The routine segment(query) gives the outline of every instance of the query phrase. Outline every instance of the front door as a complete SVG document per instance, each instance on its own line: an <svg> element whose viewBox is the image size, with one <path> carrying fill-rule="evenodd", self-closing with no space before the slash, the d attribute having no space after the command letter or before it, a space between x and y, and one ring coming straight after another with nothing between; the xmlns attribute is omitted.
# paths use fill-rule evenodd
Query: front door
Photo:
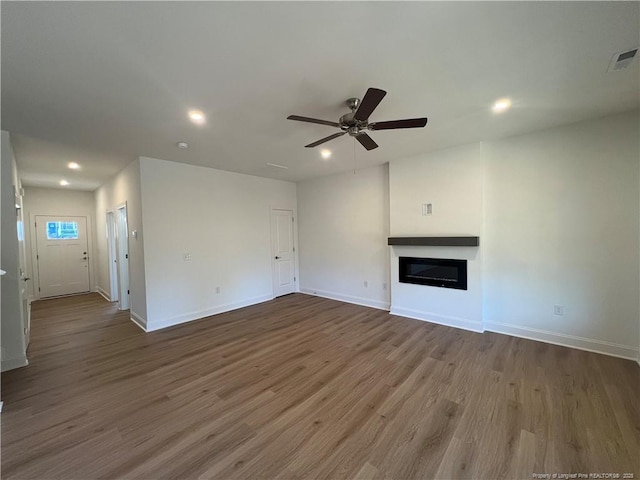
<svg viewBox="0 0 640 480"><path fill-rule="evenodd" d="M272 210L271 215L272 257L273 285L275 297L295 292L295 257L293 221L293 212L290 210Z"/></svg>
<svg viewBox="0 0 640 480"><path fill-rule="evenodd" d="M40 297L48 297L86 292L90 291L87 232L87 224L86 217L74 217L36 216L37 265L39 282Z"/></svg>

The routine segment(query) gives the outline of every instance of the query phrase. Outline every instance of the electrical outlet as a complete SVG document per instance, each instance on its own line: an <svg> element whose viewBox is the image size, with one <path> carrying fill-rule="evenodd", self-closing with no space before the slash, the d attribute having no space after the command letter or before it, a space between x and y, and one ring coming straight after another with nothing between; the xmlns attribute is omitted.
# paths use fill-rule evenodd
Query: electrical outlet
<svg viewBox="0 0 640 480"><path fill-rule="evenodd" d="M191 261L192 258L190 253L184 253L183 256L183 260L186 261Z"/></svg>
<svg viewBox="0 0 640 480"><path fill-rule="evenodd" d="M364 287L367 288L368 288L368 281L365 280L364 283Z"/></svg>
<svg viewBox="0 0 640 480"><path fill-rule="evenodd" d="M564 306L562 305L554 305L554 315L561 316L565 315L564 314Z"/></svg>

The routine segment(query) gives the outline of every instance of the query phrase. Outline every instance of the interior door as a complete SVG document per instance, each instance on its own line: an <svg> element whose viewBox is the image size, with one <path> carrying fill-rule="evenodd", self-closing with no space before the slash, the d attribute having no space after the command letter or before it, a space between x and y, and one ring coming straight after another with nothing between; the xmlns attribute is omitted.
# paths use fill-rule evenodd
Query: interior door
<svg viewBox="0 0 640 480"><path fill-rule="evenodd" d="M126 205L117 208L116 231L116 249L118 272L119 298L119 310L126 310L130 308L129 301L130 292L129 285L129 259L128 236L127 210Z"/></svg>
<svg viewBox="0 0 640 480"><path fill-rule="evenodd" d="M293 221L293 212L290 210L271 210L272 259L272 264L274 296L280 296L295 292L295 255Z"/></svg>
<svg viewBox="0 0 640 480"><path fill-rule="evenodd" d="M109 268L110 286L110 300L113 302L119 301L119 283L118 276L117 253L116 226L115 219L115 215L113 211L107 211L107 235Z"/></svg>
<svg viewBox="0 0 640 480"><path fill-rule="evenodd" d="M23 324L23 329L25 337L25 346L28 347L30 342L30 317L29 286L27 282L31 279L27 276L26 263L26 255L24 231L24 225L23 202L22 196L16 191L15 196L17 219L17 229L19 256L20 296Z"/></svg>
<svg viewBox="0 0 640 480"><path fill-rule="evenodd" d="M87 230L87 224L86 217L80 217L36 216L36 228L37 260L40 297L47 297L80 293L89 291L89 272Z"/></svg>

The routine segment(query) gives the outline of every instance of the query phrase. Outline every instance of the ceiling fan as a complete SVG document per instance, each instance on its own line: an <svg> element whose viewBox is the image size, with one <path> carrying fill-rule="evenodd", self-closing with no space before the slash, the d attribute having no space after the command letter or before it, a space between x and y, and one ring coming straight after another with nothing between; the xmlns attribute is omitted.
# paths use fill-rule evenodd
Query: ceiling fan
<svg viewBox="0 0 640 480"><path fill-rule="evenodd" d="M379 146L364 130L382 130L425 127L428 118L420 118L368 123L369 117L387 93L383 90L375 88L369 88L362 100L355 98L350 98L345 102L352 112L341 116L338 122L324 120L294 115L290 115L286 119L330 126L340 128L342 131L316 141L305 146L307 148L312 148L339 137L348 134L356 139L367 150L372 150Z"/></svg>

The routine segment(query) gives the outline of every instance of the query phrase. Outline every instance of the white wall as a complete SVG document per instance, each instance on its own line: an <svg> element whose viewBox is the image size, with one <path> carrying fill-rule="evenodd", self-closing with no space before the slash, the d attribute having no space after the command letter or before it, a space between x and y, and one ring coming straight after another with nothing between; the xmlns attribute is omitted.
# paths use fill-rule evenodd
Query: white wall
<svg viewBox="0 0 640 480"><path fill-rule="evenodd" d="M106 297L111 298L111 293L109 275L109 264L106 225L106 213L110 210L114 210L119 206L126 203L127 207L129 238L130 311L132 318L144 327L147 319L147 304L145 278L144 247L143 249L144 235L142 217L141 183L140 176L140 161L136 160L121 171L112 179L95 191L96 247L96 286ZM137 239L131 236L132 231L138 231Z"/></svg>
<svg viewBox="0 0 640 480"><path fill-rule="evenodd" d="M21 189L9 133L2 130L0 139L1 143L0 192L0 213L1 235L0 269L7 271L6 275L0 277L0 286L2 302L0 308L1 322L1 350L2 354L1 367L3 371L27 365L26 349L20 292L22 280L20 274L19 250L15 192Z"/></svg>
<svg viewBox="0 0 640 480"><path fill-rule="evenodd" d="M144 220L144 248L147 298L147 330L153 330L252 304L273 298L270 223L270 209L276 208L293 210L296 218L296 184L150 158L141 158L142 200ZM183 253L191 253L191 261L183 261ZM215 287L221 287L221 292L217 295Z"/></svg>
<svg viewBox="0 0 640 480"><path fill-rule="evenodd" d="M391 313L474 330L485 329L630 358L639 358L640 318L640 156L638 111L491 142L456 147L389 164L389 219L391 236L433 236L480 235L480 247L390 247ZM301 282L302 291L332 292L329 296L356 303L379 305L383 297L363 294L363 272L383 272L386 267L383 255L370 254L385 245L386 234L366 234L366 228L349 229L337 212L374 230L384 223L366 215L385 210L378 205L384 188L371 172L370 184L347 181L348 174L299 183ZM464 291L398 283L398 259L399 255L468 259L469 289ZM422 216L421 203L433 203L433 215ZM564 305L564 316L553 315L554 305Z"/></svg>
<svg viewBox="0 0 640 480"><path fill-rule="evenodd" d="M389 308L389 249L386 244L389 230L388 165L357 170L355 175L351 172L298 182L298 206L300 214L299 230L300 244L300 267L301 291L327 297L379 308Z"/></svg>
<svg viewBox="0 0 640 480"><path fill-rule="evenodd" d="M391 236L481 236L482 224L482 170L481 147L479 143L451 148L409 159L392 162L389 167ZM481 247L433 247L391 246L391 286L392 298L391 313L482 332L482 275ZM399 256L430 258L467 259L468 290L459 290L400 283L398 277ZM432 203L432 215L422 216L422 203Z"/></svg>
<svg viewBox="0 0 640 480"><path fill-rule="evenodd" d="M482 174L481 147L478 143L445 149L409 159L391 162L389 167L390 195L390 224L391 236L448 236L479 235L482 227ZM422 216L422 203L432 203L433 214Z"/></svg>
<svg viewBox="0 0 640 480"><path fill-rule="evenodd" d="M26 248L27 254L27 271L30 278L29 287L30 298L39 298L37 269L35 231L34 224L36 215L65 216L87 216L88 251L90 259L89 272L91 289L95 289L95 271L94 246L96 241L95 230L95 208L94 193L85 191L29 187L25 187L24 203Z"/></svg>
<svg viewBox="0 0 640 480"><path fill-rule="evenodd" d="M485 173L484 231L481 239L484 255L484 317L488 329L636 358L638 348L639 282L639 135L638 111L489 143L483 146ZM564 316L553 315L553 307L557 304L565 306Z"/></svg>

